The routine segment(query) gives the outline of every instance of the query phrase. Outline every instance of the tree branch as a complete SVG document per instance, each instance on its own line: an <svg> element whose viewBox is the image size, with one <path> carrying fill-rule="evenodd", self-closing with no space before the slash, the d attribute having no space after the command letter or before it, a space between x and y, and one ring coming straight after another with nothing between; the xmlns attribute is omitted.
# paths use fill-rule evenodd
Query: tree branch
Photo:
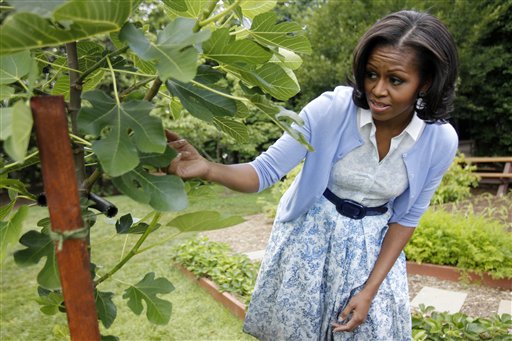
<svg viewBox="0 0 512 341"><path fill-rule="evenodd" d="M161 82L160 78L156 78L153 83L151 88L149 89L144 98L144 100L149 101L150 101L157 95L160 88L162 84L162 80Z"/></svg>
<svg viewBox="0 0 512 341"><path fill-rule="evenodd" d="M107 59L107 58L111 58L127 51L129 47L127 46L126 46L107 54L92 66L89 69L85 70L77 80L77 85L81 86L86 77L88 76L95 71L100 68L106 63Z"/></svg>
<svg viewBox="0 0 512 341"><path fill-rule="evenodd" d="M84 181L81 186L86 193L90 193L91 189L94 184L100 177L102 173L99 169L100 168L96 168L92 174L86 179Z"/></svg>
<svg viewBox="0 0 512 341"><path fill-rule="evenodd" d="M156 226L161 216L160 212L155 211L152 221L144 232L140 237L136 243L128 253L128 254L106 274L94 282L95 287L101 283L109 278L120 269L122 268L125 263L129 261L132 257L142 252L143 251L139 251L140 247L154 229Z"/></svg>
<svg viewBox="0 0 512 341"><path fill-rule="evenodd" d="M210 23L215 21L223 17L229 13L237 6L240 4L241 0L235 0L231 5L227 7L221 12L213 16L199 22L199 27L203 27L209 24Z"/></svg>
<svg viewBox="0 0 512 341"><path fill-rule="evenodd" d="M70 85L70 97L68 109L71 120L71 129L73 134L79 136L77 121L78 112L81 107L81 97L82 89L79 81L80 79L79 71L78 54L76 42L66 43L67 59L68 65L72 70L69 71ZM82 145L74 145L74 152L75 172L76 170L78 184L81 185L85 179L85 171L84 150Z"/></svg>
<svg viewBox="0 0 512 341"><path fill-rule="evenodd" d="M148 78L144 80L140 81L119 93L119 98L122 99L130 93L136 89L145 85L150 82L157 79L155 78L157 77L151 77L153 78Z"/></svg>

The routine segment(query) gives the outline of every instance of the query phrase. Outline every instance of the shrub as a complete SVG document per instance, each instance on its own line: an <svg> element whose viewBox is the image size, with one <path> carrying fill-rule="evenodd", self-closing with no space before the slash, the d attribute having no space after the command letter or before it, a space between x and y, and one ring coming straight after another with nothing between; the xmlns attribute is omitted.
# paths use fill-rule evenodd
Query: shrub
<svg viewBox="0 0 512 341"><path fill-rule="evenodd" d="M186 268L197 276L209 278L218 285L220 291L232 293L236 295L246 304L248 304L254 288L259 266L251 261L246 255L234 253L227 244L210 241L205 236L197 239L193 239L174 247L172 259Z"/></svg>
<svg viewBox="0 0 512 341"><path fill-rule="evenodd" d="M478 184L479 176L473 173L477 167L473 165L465 164L464 159L464 154L461 153L457 155L452 164L444 176L440 185L434 194L431 200L431 204L440 204L452 202L457 202L468 198L471 194L471 187L476 187Z"/></svg>
<svg viewBox="0 0 512 341"><path fill-rule="evenodd" d="M420 304L420 310L412 313L413 340L417 341L430 340L510 340L509 330L512 326L511 314L495 315L489 318L473 318L461 313L450 314L445 312L441 313L435 312L432 306L426 307Z"/></svg>
<svg viewBox="0 0 512 341"><path fill-rule="evenodd" d="M465 270L469 270L479 273L488 272L492 278L512 278L512 236L500 222L481 216L476 216L470 211L466 215L454 212L450 213L442 209L433 210L429 209L421 220L413 236L405 248L408 260L444 265L451 265Z"/></svg>

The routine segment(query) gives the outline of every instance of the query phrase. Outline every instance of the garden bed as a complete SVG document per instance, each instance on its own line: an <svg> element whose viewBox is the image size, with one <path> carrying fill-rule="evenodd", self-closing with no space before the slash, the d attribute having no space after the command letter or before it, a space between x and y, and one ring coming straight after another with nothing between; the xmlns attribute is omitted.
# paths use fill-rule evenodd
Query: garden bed
<svg viewBox="0 0 512 341"><path fill-rule="evenodd" d="M461 270L455 267L442 265L419 263L408 261L407 264L407 271L409 275L419 275L435 277L442 280L452 281L456 282L465 281L493 288L509 290L512 290L512 279L508 278L502 279L493 279L492 277L485 273L481 275L474 272Z"/></svg>
<svg viewBox="0 0 512 341"><path fill-rule="evenodd" d="M184 267L176 263L175 266L182 274L190 280L194 282L210 294L214 299L225 307L229 311L235 316L241 320L245 320L245 305L241 302L233 295L227 292L221 292L216 284L212 281L208 279L203 277L199 278L194 274Z"/></svg>

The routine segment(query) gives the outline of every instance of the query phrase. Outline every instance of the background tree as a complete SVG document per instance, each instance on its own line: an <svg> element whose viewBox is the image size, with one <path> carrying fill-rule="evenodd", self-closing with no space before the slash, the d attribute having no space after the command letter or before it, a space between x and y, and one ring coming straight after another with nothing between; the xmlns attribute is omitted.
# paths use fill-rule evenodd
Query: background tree
<svg viewBox="0 0 512 341"><path fill-rule="evenodd" d="M461 139L474 139L476 146L476 153L484 155L510 155L512 135L511 74L511 21L512 9L511 0L473 2L453 0L449 1L389 0L374 1L366 0L328 1L315 10L304 22L314 53L305 57L303 67L296 72L302 91L288 102L297 112L309 101L323 92L345 83L351 72L351 62L352 52L360 36L379 18L389 13L403 9L427 11L439 17L450 29L458 46L460 58L460 73L455 110L452 114L452 120L458 131Z"/></svg>
<svg viewBox="0 0 512 341"><path fill-rule="evenodd" d="M456 120L461 139L471 139L475 140L476 153L482 155L512 155L512 1L507 0L502 1L483 1L474 3L465 1L461 1L454 4L454 8L446 11L448 23L454 34L459 47L460 59L460 80L457 96L454 116Z"/></svg>

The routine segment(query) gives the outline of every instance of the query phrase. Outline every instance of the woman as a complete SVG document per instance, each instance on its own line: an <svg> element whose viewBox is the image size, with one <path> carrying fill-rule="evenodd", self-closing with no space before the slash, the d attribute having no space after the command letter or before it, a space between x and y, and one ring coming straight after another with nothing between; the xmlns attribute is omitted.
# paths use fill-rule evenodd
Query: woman
<svg viewBox="0 0 512 341"><path fill-rule="evenodd" d="M455 44L445 25L429 14L401 10L382 18L364 34L354 52L353 65L354 82L351 87L340 86L310 102L300 113L305 125L294 127L302 132L316 152L309 152L302 145L286 134L250 164L225 165L208 162L189 144L174 133L167 132L169 145L181 153L170 165L169 171L184 178L197 177L216 182L238 191L249 192L261 191L276 182L304 159L303 169L280 201L273 229L245 321L244 330L262 340L411 340L411 324L406 271L403 249L455 155L458 139L453 127L445 122L451 109L457 72L457 58Z"/></svg>

